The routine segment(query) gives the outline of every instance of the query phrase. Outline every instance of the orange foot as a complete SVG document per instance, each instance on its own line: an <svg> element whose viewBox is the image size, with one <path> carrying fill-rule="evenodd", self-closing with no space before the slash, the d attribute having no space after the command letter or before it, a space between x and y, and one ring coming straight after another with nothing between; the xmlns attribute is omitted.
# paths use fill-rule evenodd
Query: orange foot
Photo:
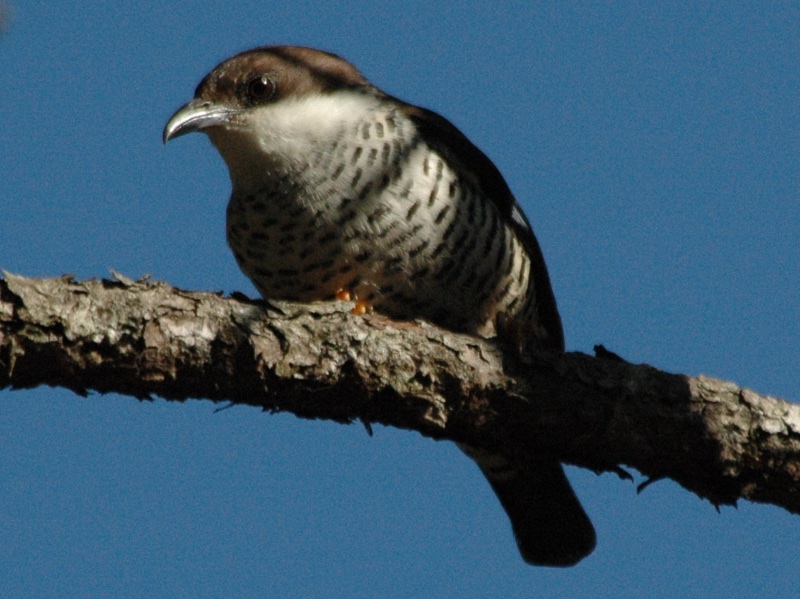
<svg viewBox="0 0 800 599"><path fill-rule="evenodd" d="M371 313L373 309L371 304L364 300L358 300L354 293L347 289L342 288L337 291L335 295L335 298L340 301L355 301L355 305L351 311L352 314L357 315L361 315Z"/></svg>
<svg viewBox="0 0 800 599"><path fill-rule="evenodd" d="M361 315L373 312L373 306L368 302L364 300L358 300L355 305L351 312L352 314L357 315Z"/></svg>

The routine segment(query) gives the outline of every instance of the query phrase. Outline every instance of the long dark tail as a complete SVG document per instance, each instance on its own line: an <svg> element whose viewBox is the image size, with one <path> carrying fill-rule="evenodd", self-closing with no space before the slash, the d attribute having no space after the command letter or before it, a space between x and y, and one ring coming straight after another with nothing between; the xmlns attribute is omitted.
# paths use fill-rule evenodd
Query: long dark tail
<svg viewBox="0 0 800 599"><path fill-rule="evenodd" d="M593 551L596 543L596 535L592 524L575 494L560 463L549 459L532 460L521 467L511 463L503 456L459 444L460 448L476 462L488 480L509 517L518 546L524 561L536 565L566 567L574 565Z"/></svg>

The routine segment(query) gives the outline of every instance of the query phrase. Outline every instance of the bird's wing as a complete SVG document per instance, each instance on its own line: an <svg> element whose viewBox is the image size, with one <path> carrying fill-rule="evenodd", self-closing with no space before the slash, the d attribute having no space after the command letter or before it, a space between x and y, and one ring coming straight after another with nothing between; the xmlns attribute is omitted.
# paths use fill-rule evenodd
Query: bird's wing
<svg viewBox="0 0 800 599"><path fill-rule="evenodd" d="M562 326L544 257L531 225L500 172L490 159L447 119L432 111L398 101L402 110L411 120L428 145L475 184L486 198L490 199L526 249L531 260L531 272L535 285L536 301L540 322L549 335L546 342L550 348L559 351L564 351L564 339Z"/></svg>

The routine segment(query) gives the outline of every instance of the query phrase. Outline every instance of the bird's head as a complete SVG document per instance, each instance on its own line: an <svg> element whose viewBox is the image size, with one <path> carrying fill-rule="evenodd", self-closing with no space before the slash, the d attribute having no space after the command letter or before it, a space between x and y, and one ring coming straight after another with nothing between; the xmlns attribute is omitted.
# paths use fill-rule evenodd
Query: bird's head
<svg viewBox="0 0 800 599"><path fill-rule="evenodd" d="M310 157L318 150L319 142L336 136L347 123L363 116L365 111L373 110L384 94L370 84L353 65L333 54L305 47L278 46L257 48L233 56L214 68L198 85L193 99L179 109L168 121L163 132L164 143L188 133L199 131L206 132L227 163L234 185L244 184L252 170L261 170L272 161L279 163Z"/></svg>

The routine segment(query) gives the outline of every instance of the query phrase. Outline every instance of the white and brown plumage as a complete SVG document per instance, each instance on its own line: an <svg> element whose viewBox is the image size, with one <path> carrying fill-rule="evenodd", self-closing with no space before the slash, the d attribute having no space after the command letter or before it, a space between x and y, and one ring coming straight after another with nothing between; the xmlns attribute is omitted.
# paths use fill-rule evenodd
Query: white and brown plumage
<svg viewBox="0 0 800 599"><path fill-rule="evenodd" d="M265 298L305 301L332 299L343 289L387 316L399 319L422 318L447 328L488 337L495 334L498 315L524 323L543 346L563 351L563 333L544 260L529 223L498 170L486 156L446 119L428 110L402 102L373 86L353 66L333 54L301 47L264 47L241 53L223 62L201 81L192 100L172 117L164 130L164 141L198 129L208 134L229 168L233 189L227 213L227 237L239 265ZM523 557L532 564L571 565L592 551L595 534L558 462L546 458L521 467L501 457L464 448L480 465L509 516Z"/></svg>

